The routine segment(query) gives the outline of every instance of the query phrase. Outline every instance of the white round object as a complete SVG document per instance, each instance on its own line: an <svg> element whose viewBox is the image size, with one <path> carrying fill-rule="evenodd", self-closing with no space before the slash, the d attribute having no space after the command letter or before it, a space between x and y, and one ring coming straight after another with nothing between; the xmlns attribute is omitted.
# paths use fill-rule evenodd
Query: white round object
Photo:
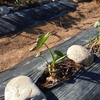
<svg viewBox="0 0 100 100"><path fill-rule="evenodd" d="M0 9L0 13L3 14L7 14L11 11L10 10L9 8L5 6L1 6Z"/></svg>
<svg viewBox="0 0 100 100"><path fill-rule="evenodd" d="M94 58L92 54L84 47L80 45L72 45L72 46L68 48L67 53L68 58L72 60L77 63L80 63L84 65L89 65L93 63Z"/></svg>
<svg viewBox="0 0 100 100"><path fill-rule="evenodd" d="M45 96L36 85L36 84L32 82L32 81L29 77L25 76L19 76L14 78L9 82L8 83L5 88L5 100L46 100L46 97Z"/></svg>

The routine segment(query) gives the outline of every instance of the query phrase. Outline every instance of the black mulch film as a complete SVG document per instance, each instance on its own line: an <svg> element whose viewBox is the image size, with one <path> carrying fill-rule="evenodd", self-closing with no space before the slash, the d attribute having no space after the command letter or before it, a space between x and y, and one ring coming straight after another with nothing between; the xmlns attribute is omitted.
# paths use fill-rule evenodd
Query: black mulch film
<svg viewBox="0 0 100 100"><path fill-rule="evenodd" d="M64 81L52 88L45 91L43 91L44 95L46 96L47 100L100 100L100 55L99 53L94 62L91 66L83 67L67 81ZM44 61L40 58L36 58L33 56L32 56L21 62L9 69L0 73L0 100L4 100L4 92L6 84L13 78L18 76L21 75L25 75L31 78L33 82L37 83L36 82L38 79L42 74L46 67L46 65ZM76 44L86 46L89 42L89 38L92 37L96 36L98 33L97 34L97 29L92 26L82 31L76 35L72 37L71 38L66 40L58 45L50 49L53 51L56 50L61 50L64 54L70 45ZM44 57L46 57L48 61L51 61L50 55L49 55L47 50L46 49L43 53Z"/></svg>
<svg viewBox="0 0 100 100"><path fill-rule="evenodd" d="M32 27L42 22L44 22L56 19L56 18L60 17L69 12L71 12L75 11L77 6L79 6L76 3L72 2L69 0L60 0L56 2L51 2L47 4L43 4L45 5L39 7L26 9L15 11L11 11L9 14L5 15L1 15L0 18L0 36L6 35L7 34L11 32L18 32L24 29L24 28L31 27Z"/></svg>

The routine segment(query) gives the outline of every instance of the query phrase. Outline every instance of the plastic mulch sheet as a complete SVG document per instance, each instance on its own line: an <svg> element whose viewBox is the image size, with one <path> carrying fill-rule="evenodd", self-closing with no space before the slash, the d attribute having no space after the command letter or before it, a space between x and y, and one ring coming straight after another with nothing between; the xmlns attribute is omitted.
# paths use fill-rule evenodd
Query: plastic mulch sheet
<svg viewBox="0 0 100 100"><path fill-rule="evenodd" d="M19 10L14 12L14 11L9 13L9 14L1 16L0 17L0 36L2 36L11 32L16 32L20 31L25 28L28 27L32 27L38 24L39 23L44 22L55 19L59 17L64 15L65 14L69 12L72 12L76 10L77 4L68 0L61 0L57 2L53 2L46 4L45 4L42 6L34 8Z"/></svg>
<svg viewBox="0 0 100 100"><path fill-rule="evenodd" d="M97 57L92 65L87 67L82 68L75 74L69 79L71 80L61 82L60 84L50 89L49 89L45 92L44 93L47 99L48 100L100 100L100 58L99 60L100 55L97 56L99 57ZM30 77L33 81L34 82L38 81L37 80L41 75L46 67L46 65L42 58L36 58L33 56L28 58L22 62L16 65L10 69L0 73L0 100L4 100L4 90L6 85L11 79L20 75L25 75ZM74 36L69 39L68 39L56 46L50 49L53 51L55 50L59 50L65 53L69 46L76 44L86 46L89 42L89 38L92 37L96 36L98 34L96 29L92 28L94 27L92 26L86 29ZM49 55L47 50L45 50L44 52L43 50L43 54L47 59L47 60L51 61L51 59Z"/></svg>

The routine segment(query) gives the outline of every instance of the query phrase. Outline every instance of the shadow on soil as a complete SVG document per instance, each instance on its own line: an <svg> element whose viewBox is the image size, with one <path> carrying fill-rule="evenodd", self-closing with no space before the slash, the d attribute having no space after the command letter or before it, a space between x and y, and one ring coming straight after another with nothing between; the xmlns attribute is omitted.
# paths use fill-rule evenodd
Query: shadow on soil
<svg viewBox="0 0 100 100"><path fill-rule="evenodd" d="M74 14L74 12L70 14L72 14L73 15L67 14L66 15L55 20L44 23L42 23L33 28L31 28L24 30L26 33L33 35L35 34L36 35L40 35L38 34L43 35L47 33L44 33L44 30L46 29L41 30L43 29L39 27L45 26L49 24L54 27L56 27L51 31L49 31L51 29L48 29L48 31L53 33L51 34L54 35L60 38L57 34L58 31L56 30L60 30L57 28L62 28L66 30L67 32L68 28L72 28L72 25L77 25L77 22L81 20L81 19L85 17L84 15L79 12L76 13L76 17ZM77 28L81 30L81 27L75 27Z"/></svg>
<svg viewBox="0 0 100 100"><path fill-rule="evenodd" d="M18 31L22 29L23 29L28 26L29 27L35 26L37 25L37 27L35 27L35 30L33 29L32 28L27 31L25 31L29 34L37 35L40 34L44 34L43 30L38 27L40 27L47 24L48 23L43 23L45 21L54 25L55 23L55 26L61 27L65 29L67 29L67 28L72 26L70 25L76 24L76 21L80 21L80 18L75 17L77 16L66 15L65 14L70 12L74 12L76 10L77 4L73 3L71 3L68 1L61 0L59 1L54 3L50 3L35 9L26 10L14 13L15 14L11 14L11 16L8 16L8 18L5 16L0 18L2 18L3 18L5 25L0 24L1 28L1 33L0 33L2 36L2 33L5 34L12 31L13 32ZM8 35L5 36L10 37L14 34L17 36L18 35L20 35L20 31L19 33L12 33ZM77 13L79 17L83 17L85 16L80 13ZM2 28L4 28L7 30L2 30ZM61 17L59 17L63 15L64 15L66 16ZM38 21L42 23L40 24L39 25ZM1 24L2 22L2 20L0 19ZM54 21L49 21L49 20L53 20ZM58 19L56 20L53 19ZM31 13L32 12L34 13ZM34 25L33 24L34 22ZM38 22L38 25L37 24Z"/></svg>

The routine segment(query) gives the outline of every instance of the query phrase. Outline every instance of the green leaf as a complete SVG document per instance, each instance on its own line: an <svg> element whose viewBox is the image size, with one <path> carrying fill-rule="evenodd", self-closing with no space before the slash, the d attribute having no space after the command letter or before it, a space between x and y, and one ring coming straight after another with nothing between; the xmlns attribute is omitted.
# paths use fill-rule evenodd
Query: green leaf
<svg viewBox="0 0 100 100"><path fill-rule="evenodd" d="M100 43L100 35L98 35L98 43Z"/></svg>
<svg viewBox="0 0 100 100"><path fill-rule="evenodd" d="M42 46L49 37L51 34L49 31L47 34L43 36L44 35L39 36L39 37L36 41L36 46L29 50L32 51L37 50L42 47Z"/></svg>
<svg viewBox="0 0 100 100"><path fill-rule="evenodd" d="M65 55L60 51L59 50L55 50L54 52L57 56L55 64L56 63L59 61L64 60L67 55Z"/></svg>
<svg viewBox="0 0 100 100"><path fill-rule="evenodd" d="M37 53L35 57L41 57L42 56L42 52L38 52L40 53Z"/></svg>
<svg viewBox="0 0 100 100"><path fill-rule="evenodd" d="M90 38L89 44L92 44L96 38L97 37L92 37L94 38Z"/></svg>
<svg viewBox="0 0 100 100"><path fill-rule="evenodd" d="M54 73L58 73L58 71L48 71Z"/></svg>
<svg viewBox="0 0 100 100"><path fill-rule="evenodd" d="M57 55L57 59L64 56L64 55L61 51L57 50L56 50L53 52Z"/></svg>
<svg viewBox="0 0 100 100"><path fill-rule="evenodd" d="M96 28L100 27L100 22L98 20L96 23L95 21L94 27Z"/></svg>
<svg viewBox="0 0 100 100"><path fill-rule="evenodd" d="M20 0L16 0L16 3L20 4L21 3Z"/></svg>
<svg viewBox="0 0 100 100"><path fill-rule="evenodd" d="M56 63L61 60L63 60L68 56L66 55L63 56L58 59L57 59L55 63Z"/></svg>

